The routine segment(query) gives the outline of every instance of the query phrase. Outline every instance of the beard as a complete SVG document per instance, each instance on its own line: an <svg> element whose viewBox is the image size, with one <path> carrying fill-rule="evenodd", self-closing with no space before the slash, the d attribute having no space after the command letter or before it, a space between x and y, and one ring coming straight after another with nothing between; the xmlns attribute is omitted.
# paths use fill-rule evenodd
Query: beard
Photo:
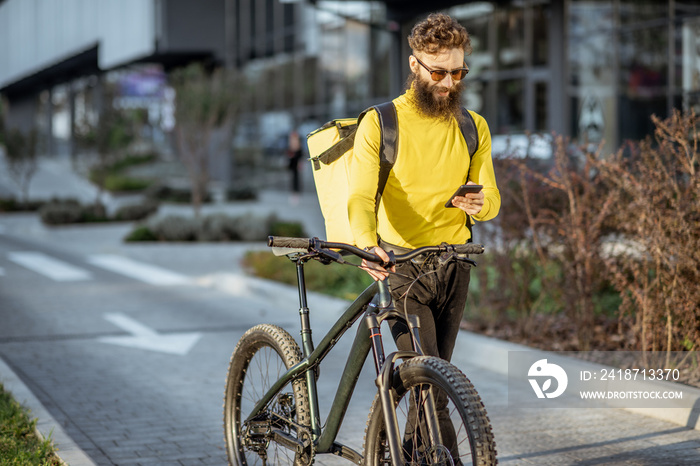
<svg viewBox="0 0 700 466"><path fill-rule="evenodd" d="M427 116L442 119L449 119L454 116L459 122L463 118L461 110L461 94L464 87L463 81L455 82L452 87L448 89L448 95L444 97L438 96L436 92L447 90L446 86L436 85L432 86L412 72L407 81L407 88L413 87L415 92L415 97L416 103L420 111Z"/></svg>

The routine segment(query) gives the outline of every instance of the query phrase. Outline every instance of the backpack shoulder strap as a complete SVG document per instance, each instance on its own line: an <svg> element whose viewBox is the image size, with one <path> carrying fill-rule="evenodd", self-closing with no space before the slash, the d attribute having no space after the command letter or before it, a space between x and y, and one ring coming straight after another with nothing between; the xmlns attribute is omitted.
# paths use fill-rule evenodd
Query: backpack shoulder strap
<svg viewBox="0 0 700 466"><path fill-rule="evenodd" d="M375 199L375 209L378 209L380 199L382 195L388 179L389 174L396 160L398 148L398 126L396 110L393 102L389 101L384 103L373 106L378 115L381 135L380 152L380 167L378 181L377 193Z"/></svg>
<svg viewBox="0 0 700 466"><path fill-rule="evenodd" d="M470 112L466 108L461 107L463 118L459 123L460 129L467 145L470 159L470 170L471 168L471 159L478 149L479 143L478 133L474 119ZM468 242L472 242L473 236L472 221L471 216L467 215L466 225L470 233L470 237ZM469 181L469 172L467 175L466 181Z"/></svg>
<svg viewBox="0 0 700 466"><path fill-rule="evenodd" d="M461 109L464 118L460 121L459 126L468 148L470 159L478 149L479 145L479 140L476 125L472 115L466 108L462 107Z"/></svg>

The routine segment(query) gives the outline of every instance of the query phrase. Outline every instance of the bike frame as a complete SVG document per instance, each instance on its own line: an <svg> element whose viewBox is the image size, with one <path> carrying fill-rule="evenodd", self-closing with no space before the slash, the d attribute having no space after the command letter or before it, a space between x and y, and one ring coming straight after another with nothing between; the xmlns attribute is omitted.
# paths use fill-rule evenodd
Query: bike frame
<svg viewBox="0 0 700 466"><path fill-rule="evenodd" d="M361 371L369 352L373 351L375 367L378 375L377 381L385 419L387 431L391 452L396 462L401 458L399 443L397 439L399 429L390 389L394 365L398 359L414 357L421 353L414 351L398 351L385 356L379 328L385 319L407 319L394 308L388 285L384 282L375 282L365 289L345 311L315 348L312 339L303 266L305 258L291 258L296 264L300 306L301 334L303 359L279 378L257 403L246 420L250 421L268 406L277 394L288 384L305 375L309 399L312 435L316 453L331 453L345 458L359 465L362 460L362 455L350 448L335 441ZM316 368L344 334L364 312L365 325L359 326L325 424L325 429L321 425L316 377ZM417 317L409 315L407 324L414 337L414 350L419 347L418 329L419 325ZM376 303L371 303L375 296L379 297Z"/></svg>

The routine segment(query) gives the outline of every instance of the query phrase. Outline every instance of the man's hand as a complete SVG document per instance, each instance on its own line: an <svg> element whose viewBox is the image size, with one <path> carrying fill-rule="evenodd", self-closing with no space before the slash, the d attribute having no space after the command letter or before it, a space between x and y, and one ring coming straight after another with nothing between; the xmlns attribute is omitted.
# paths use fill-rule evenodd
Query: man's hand
<svg viewBox="0 0 700 466"><path fill-rule="evenodd" d="M382 281L389 276L389 271L382 267L380 264L363 259L362 262L361 267L370 274L375 281ZM379 256L387 263L390 259L388 255L383 249L377 246L369 250L369 252ZM391 272L395 272L395 267L392 267Z"/></svg>
<svg viewBox="0 0 700 466"><path fill-rule="evenodd" d="M452 204L464 211L469 215L475 215L481 212L484 205L484 195L483 190L477 193L468 193L464 196L457 196L453 199ZM477 184L469 180L466 184L471 185Z"/></svg>

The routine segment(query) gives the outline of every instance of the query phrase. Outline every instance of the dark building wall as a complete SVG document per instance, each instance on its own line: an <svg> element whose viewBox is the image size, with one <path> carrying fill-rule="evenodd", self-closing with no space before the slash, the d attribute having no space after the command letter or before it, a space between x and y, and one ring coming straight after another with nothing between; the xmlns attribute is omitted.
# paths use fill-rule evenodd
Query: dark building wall
<svg viewBox="0 0 700 466"><path fill-rule="evenodd" d="M160 3L161 33L158 39L158 54L205 52L211 54L218 62L223 62L225 51L225 0L162 0Z"/></svg>
<svg viewBox="0 0 700 466"><path fill-rule="evenodd" d="M34 95L24 95L24 96L16 98L9 102L10 109L9 116L6 122L8 129L17 129L26 134L34 128L34 124L37 117L37 113L39 109L38 100Z"/></svg>

